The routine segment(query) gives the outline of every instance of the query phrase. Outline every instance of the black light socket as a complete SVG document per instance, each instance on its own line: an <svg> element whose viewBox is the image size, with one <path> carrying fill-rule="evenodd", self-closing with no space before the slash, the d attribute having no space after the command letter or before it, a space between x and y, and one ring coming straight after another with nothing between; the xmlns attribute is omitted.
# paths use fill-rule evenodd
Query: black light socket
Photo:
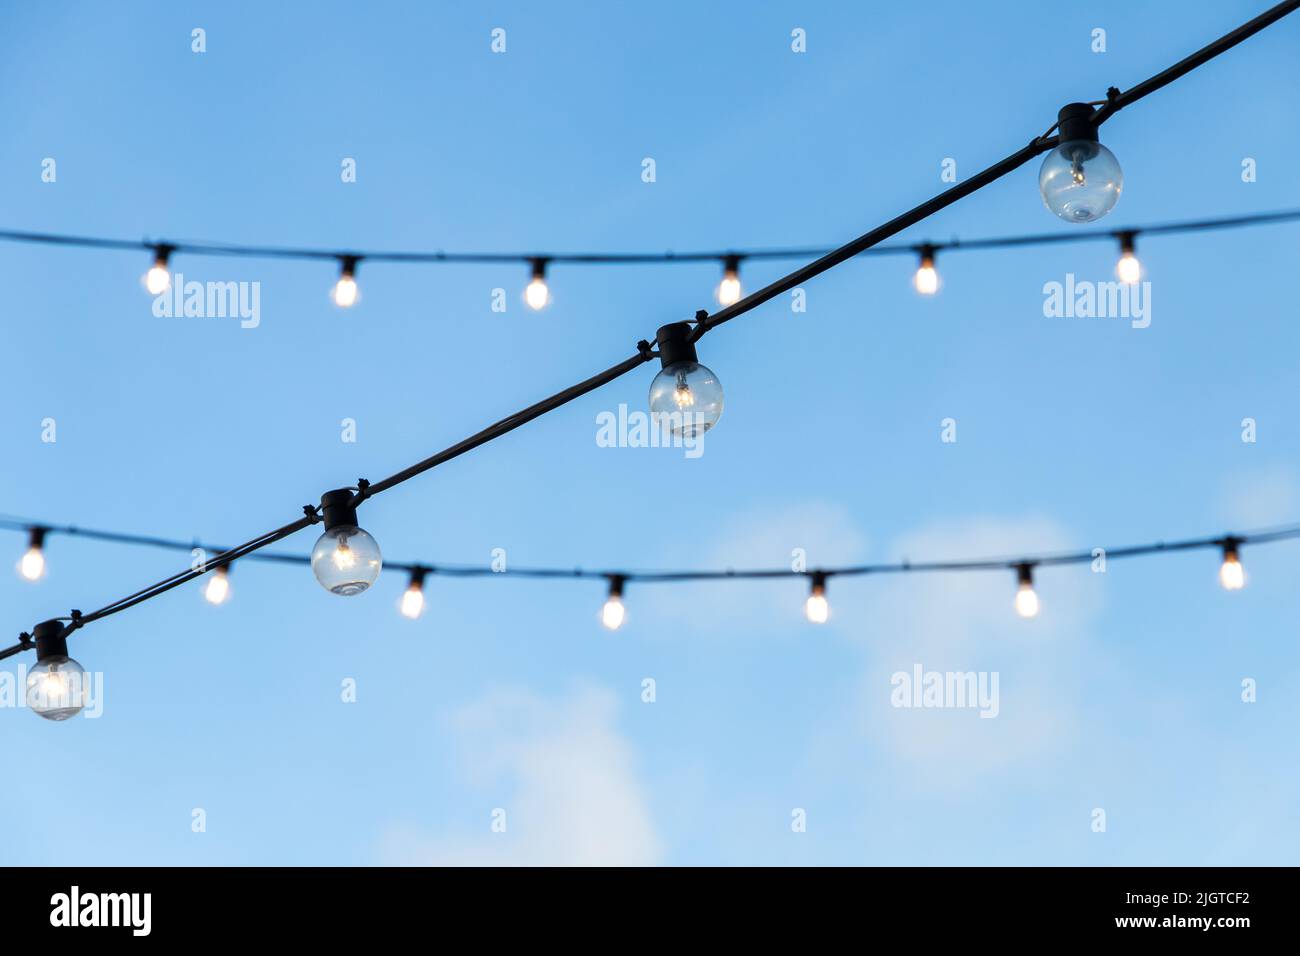
<svg viewBox="0 0 1300 956"><path fill-rule="evenodd" d="M357 517L354 493L349 489L338 489L323 494L321 500L321 513L326 532L340 526L357 526Z"/></svg>
<svg viewBox="0 0 1300 956"><path fill-rule="evenodd" d="M546 268L547 260L543 258L536 258L532 260L532 279L537 280L544 280Z"/></svg>
<svg viewBox="0 0 1300 956"><path fill-rule="evenodd" d="M610 599L620 599L622 596L625 577L621 575L609 575L609 593L608 595Z"/></svg>
<svg viewBox="0 0 1300 956"><path fill-rule="evenodd" d="M690 339L693 327L687 322L679 322L662 326L657 330L656 337L662 368L681 362L699 363L694 343Z"/></svg>
<svg viewBox="0 0 1300 956"><path fill-rule="evenodd" d="M47 533L47 529L40 527L32 527L29 532L29 548L40 549L43 547L44 541Z"/></svg>
<svg viewBox="0 0 1300 956"><path fill-rule="evenodd" d="M1240 539L1229 537L1223 540L1223 556L1225 562L1234 561L1239 561L1239 553Z"/></svg>
<svg viewBox="0 0 1300 956"><path fill-rule="evenodd" d="M1099 142L1098 127L1093 119L1095 112L1093 107L1085 103L1071 103L1063 107L1058 114L1058 128L1059 138L1062 143L1073 141L1084 141Z"/></svg>
<svg viewBox="0 0 1300 956"><path fill-rule="evenodd" d="M1135 232L1127 231L1118 234L1122 255L1131 255L1135 253Z"/></svg>
<svg viewBox="0 0 1300 956"><path fill-rule="evenodd" d="M33 629L33 635L38 663L54 658L66 659L68 656L64 623L57 620L49 620L36 625Z"/></svg>
<svg viewBox="0 0 1300 956"><path fill-rule="evenodd" d="M354 279L359 260L359 256L346 255L341 257L340 261L341 265L340 270L340 274L341 278Z"/></svg>
<svg viewBox="0 0 1300 956"><path fill-rule="evenodd" d="M1033 577L1032 572L1033 568L1033 564L1021 564L1017 566L1018 579L1019 585L1028 585L1032 586L1033 582Z"/></svg>
<svg viewBox="0 0 1300 956"><path fill-rule="evenodd" d="M811 581L810 594L813 596L824 596L825 592L827 577L825 572L816 571L811 573Z"/></svg>

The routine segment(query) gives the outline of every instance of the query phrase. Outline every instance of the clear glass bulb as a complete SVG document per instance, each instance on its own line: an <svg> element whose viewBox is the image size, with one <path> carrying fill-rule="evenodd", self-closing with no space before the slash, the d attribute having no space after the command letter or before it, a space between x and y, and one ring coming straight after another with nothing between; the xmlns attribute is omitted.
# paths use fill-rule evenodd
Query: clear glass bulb
<svg viewBox="0 0 1300 956"><path fill-rule="evenodd" d="M1039 611L1039 600L1031 583L1021 583L1015 598L1015 609L1019 616L1026 619L1035 617Z"/></svg>
<svg viewBox="0 0 1300 956"><path fill-rule="evenodd" d="M31 547L23 555L18 564L18 570L21 577L29 581L37 581L44 575L46 567L45 559L41 548Z"/></svg>
<svg viewBox="0 0 1300 956"><path fill-rule="evenodd" d="M204 590L204 597L211 605L221 605L229 599L232 593L227 569L223 566L213 572L206 583Z"/></svg>
<svg viewBox="0 0 1300 956"><path fill-rule="evenodd" d="M604 627L612 631L620 628L624 622L626 617L625 608L621 598L612 596L602 605L601 620Z"/></svg>
<svg viewBox="0 0 1300 956"><path fill-rule="evenodd" d="M938 274L932 263L923 262L918 268L914 276L914 286L917 292L924 295L932 295L937 292L939 284Z"/></svg>
<svg viewBox="0 0 1300 956"><path fill-rule="evenodd" d="M740 280L737 272L733 270L727 270L717 289L717 301L724 306L729 306L740 300L742 291Z"/></svg>
<svg viewBox="0 0 1300 956"><path fill-rule="evenodd" d="M696 437L716 425L722 414L724 401L722 388L712 370L695 362L684 361L675 363L661 370L652 381L649 396L649 404L653 419L673 434L686 437Z"/></svg>
<svg viewBox="0 0 1300 956"><path fill-rule="evenodd" d="M358 286L354 278L349 275L343 275L338 280L333 288L331 295L335 304L342 308L352 307L359 298Z"/></svg>
<svg viewBox="0 0 1300 956"><path fill-rule="evenodd" d="M524 294L527 305L534 310L541 310L549 303L549 289L544 279L535 276L526 287Z"/></svg>
<svg viewBox="0 0 1300 956"><path fill-rule="evenodd" d="M403 594L399 605L400 613L408 619L414 620L420 617L426 604L422 588L416 584L411 584Z"/></svg>
<svg viewBox="0 0 1300 956"><path fill-rule="evenodd" d="M805 605L805 613L809 622L816 624L823 624L827 622L829 617L829 607L828 602L824 594L814 593L807 598Z"/></svg>
<svg viewBox="0 0 1300 956"><path fill-rule="evenodd" d="M1134 253L1124 253L1118 261L1116 269L1117 275L1121 282L1131 285L1139 282L1141 277L1141 265Z"/></svg>
<svg viewBox="0 0 1300 956"><path fill-rule="evenodd" d="M167 267L156 263L148 271L145 276L144 281L147 291L153 295L158 295L166 291L170 285L170 274Z"/></svg>
<svg viewBox="0 0 1300 956"><path fill-rule="evenodd" d="M382 558L378 544L367 532L354 526L344 525L332 528L320 536L313 549L311 557L312 569L319 583L332 593L349 596L363 592L377 579L382 567Z"/></svg>
<svg viewBox="0 0 1300 956"><path fill-rule="evenodd" d="M1245 584L1244 569L1236 556L1228 556L1222 563L1219 574L1221 584L1227 590L1238 590L1243 588Z"/></svg>
<svg viewBox="0 0 1300 956"><path fill-rule="evenodd" d="M60 721L73 717L82 710L86 702L86 684L85 671L77 661L65 656L52 656L38 662L28 674L26 682L26 703L33 711L45 719Z"/></svg>
<svg viewBox="0 0 1300 956"><path fill-rule="evenodd" d="M1058 216L1072 223L1088 223L1102 218L1115 206L1121 193L1123 178L1119 164L1112 152L1100 143L1084 140L1073 140L1059 145L1047 155L1040 170L1039 180L1042 197L1047 207Z"/></svg>

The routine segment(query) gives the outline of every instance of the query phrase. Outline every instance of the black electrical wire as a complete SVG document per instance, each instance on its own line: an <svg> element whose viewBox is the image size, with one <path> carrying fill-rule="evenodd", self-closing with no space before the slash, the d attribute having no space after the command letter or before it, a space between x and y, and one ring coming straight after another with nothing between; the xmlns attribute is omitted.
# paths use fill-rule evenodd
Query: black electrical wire
<svg viewBox="0 0 1300 956"><path fill-rule="evenodd" d="M1056 137L1042 134L1011 155L961 183L711 315L698 311L692 340L849 259L1017 169L1027 161L1059 144ZM408 468L372 485L360 482L354 505L496 438L615 379L655 357L647 342L638 342L638 354L585 381L547 398ZM1114 87L1108 93L1107 103L1098 110L1093 121L1099 124L1121 109L1170 83L1300 7L1300 0L1287 0L1123 94ZM65 633L145 601L320 521L315 506L305 506L306 516L215 557L202 568L183 571L87 615L73 610ZM125 244L120 240L94 240L94 245L112 248L167 248L169 252L177 251L175 243ZM309 250L277 250L263 246L263 254L317 258L341 258L335 254ZM34 646L28 634L22 634L20 643L0 652L0 660ZM73 244L64 237L25 233L33 241ZM232 247L213 245L201 248L216 254L233 254ZM358 260L364 257L349 253L343 257ZM937 564L927 570L943 570Z"/></svg>

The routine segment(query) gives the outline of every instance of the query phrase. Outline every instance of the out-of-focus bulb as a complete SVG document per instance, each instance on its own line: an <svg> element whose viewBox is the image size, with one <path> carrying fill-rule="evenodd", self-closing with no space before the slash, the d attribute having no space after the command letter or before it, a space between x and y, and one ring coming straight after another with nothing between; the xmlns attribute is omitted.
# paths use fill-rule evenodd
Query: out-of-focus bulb
<svg viewBox="0 0 1300 956"><path fill-rule="evenodd" d="M1220 583L1227 590L1239 590L1245 587L1245 573L1239 559L1237 547L1235 543L1230 542L1224 546L1224 556L1219 573Z"/></svg>
<svg viewBox="0 0 1300 956"><path fill-rule="evenodd" d="M934 263L934 251L928 248L923 248L920 252L920 261L914 277L914 286L917 292L924 295L933 295L938 291L939 279Z"/></svg>
<svg viewBox="0 0 1300 956"><path fill-rule="evenodd" d="M724 306L729 306L740 300L742 293L742 288L739 276L739 258L729 257L724 262L724 275L718 286L716 294L718 302Z"/></svg>
<svg viewBox="0 0 1300 956"><path fill-rule="evenodd" d="M546 307L549 302L549 289L545 280L545 268L546 264L544 260L534 260L531 280L525 289L524 296L526 304L535 311L539 311Z"/></svg>
<svg viewBox="0 0 1300 956"><path fill-rule="evenodd" d="M622 600L623 578L616 576L610 578L609 593L606 601L603 605L601 611L601 623L607 629L612 631L617 630L623 625L626 617L625 607Z"/></svg>
<svg viewBox="0 0 1300 956"><path fill-rule="evenodd" d="M1133 233L1122 233L1120 237L1121 255L1116 267L1117 276L1123 283L1131 285L1139 282L1141 278L1141 265L1135 254L1135 237Z"/></svg>
<svg viewBox="0 0 1300 956"><path fill-rule="evenodd" d="M355 279L355 275L358 259L351 257L345 257L341 260L340 275L331 292L331 298L336 305L341 308L348 308L355 304L359 297L359 289Z"/></svg>
<svg viewBox="0 0 1300 956"><path fill-rule="evenodd" d="M1032 567L1028 565L1023 565L1018 568L1019 585L1015 599L1015 608L1018 615L1026 619L1035 617L1039 611L1039 600L1033 586L1032 575Z"/></svg>
<svg viewBox="0 0 1300 956"><path fill-rule="evenodd" d="M423 589L424 571L418 570L413 572L407 588L403 593L399 606L400 613L405 617L412 620L418 619L424 610L425 604Z"/></svg>
<svg viewBox="0 0 1300 956"><path fill-rule="evenodd" d="M364 591L377 579L382 567L382 557L376 540L362 529L351 525L339 525L328 530L320 536L313 549L311 560L313 571L320 584L332 593L347 596L358 594Z"/></svg>
<svg viewBox="0 0 1300 956"><path fill-rule="evenodd" d="M228 566L224 565L212 572L204 588L204 597L211 605L218 606L226 602L231 596L232 592L229 580Z"/></svg>
<svg viewBox="0 0 1300 956"><path fill-rule="evenodd" d="M828 621L830 614L829 604L825 595L825 576L821 574L814 574L812 581L810 593L805 603L805 613L809 622L816 624L823 624Z"/></svg>
<svg viewBox="0 0 1300 956"><path fill-rule="evenodd" d="M170 287L171 281L169 266L170 249L164 246L156 247L154 263L144 276L144 284L148 292L152 295L158 295L164 292Z"/></svg>
<svg viewBox="0 0 1300 956"><path fill-rule="evenodd" d="M43 551L38 547L31 547L23 554L18 566L19 574L26 580L35 582L44 576L46 566Z"/></svg>

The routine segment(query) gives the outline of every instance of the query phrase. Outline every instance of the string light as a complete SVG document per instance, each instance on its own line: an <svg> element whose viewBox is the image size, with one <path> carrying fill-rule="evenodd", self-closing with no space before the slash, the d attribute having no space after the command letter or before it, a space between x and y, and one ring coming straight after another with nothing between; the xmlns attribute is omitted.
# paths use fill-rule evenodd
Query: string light
<svg viewBox="0 0 1300 956"><path fill-rule="evenodd" d="M607 598L601 609L601 621L604 627L612 631L618 630L626 620L626 613L622 597L625 578L620 575L610 575L609 580L609 589Z"/></svg>
<svg viewBox="0 0 1300 956"><path fill-rule="evenodd" d="M531 280L525 289L524 297L527 305L535 311L539 311L546 307L550 300L550 293L545 278L547 260L543 258L534 258L532 262L532 269Z"/></svg>
<svg viewBox="0 0 1300 956"><path fill-rule="evenodd" d="M1040 170L1040 190L1044 203L1053 213L1071 223L1087 223L1102 218L1116 205L1122 189L1122 171L1114 155L1099 142L1097 114L1092 105L1084 103L1072 103L1062 108L1058 114L1059 145L1046 156Z"/></svg>
<svg viewBox="0 0 1300 956"><path fill-rule="evenodd" d="M656 334L662 369L652 381L649 394L649 405L653 421L671 434L685 438L697 438L718 423L723 410L724 400L722 388L715 374L705 366L699 364L690 323L682 322L662 326Z"/></svg>
<svg viewBox="0 0 1300 956"><path fill-rule="evenodd" d="M1135 234L1131 232L1124 232L1119 235L1121 255L1116 268L1117 276L1123 283L1131 285L1141 281L1141 265L1135 254Z"/></svg>
<svg viewBox="0 0 1300 956"><path fill-rule="evenodd" d="M144 276L144 283L148 292L153 295L160 295L170 287L171 279L169 268L169 259L174 246L163 244L154 247L155 255L154 263Z"/></svg>
<svg viewBox="0 0 1300 956"><path fill-rule="evenodd" d="M340 275L331 292L332 299L339 308L349 308L359 300L359 290L355 276L360 257L345 255L340 258Z"/></svg>
<svg viewBox="0 0 1300 956"><path fill-rule="evenodd" d="M26 703L34 712L45 719L56 721L67 720L80 712L85 703L86 687L85 672L79 663L68 656L66 642L66 629L59 620L49 620L38 625L32 630L38 663L29 671L26 682Z"/></svg>
<svg viewBox="0 0 1300 956"><path fill-rule="evenodd" d="M206 583L203 594L206 601L215 606L220 606L229 600L232 594L229 578L230 563L217 567L213 572Z"/></svg>
<svg viewBox="0 0 1300 956"><path fill-rule="evenodd" d="M1234 538L1226 538L1223 544L1223 559L1219 572L1220 584L1227 590L1239 590L1245 587L1245 574L1239 559L1239 540Z"/></svg>
<svg viewBox="0 0 1300 956"><path fill-rule="evenodd" d="M1015 600L1015 609L1019 616L1027 619L1035 617L1039 611L1039 600L1033 586L1032 564L1022 563L1017 566L1018 582L1018 588Z"/></svg>
<svg viewBox="0 0 1300 956"><path fill-rule="evenodd" d="M35 582L44 576L46 569L46 563L43 551L43 546L46 534L46 529L41 527L32 527L29 533L29 548L22 556L17 566L18 573L25 580Z"/></svg>
<svg viewBox="0 0 1300 956"><path fill-rule="evenodd" d="M724 274L716 292L717 301L724 306L729 306L739 301L742 296L742 288L739 276L740 260L739 255L729 255L724 258Z"/></svg>
<svg viewBox="0 0 1300 956"><path fill-rule="evenodd" d="M913 279L914 286L917 292L923 295L933 295L938 291L939 279L935 266L935 247L931 245L925 245L919 248L919 264Z"/></svg>
<svg viewBox="0 0 1300 956"><path fill-rule="evenodd" d="M367 532L358 527L356 514L357 496L349 489L341 489L328 492L322 496L320 508L326 529L314 546L311 558L312 569L319 583L329 592L343 596L352 596L367 590L377 578L382 567L382 558L378 544Z"/></svg>
<svg viewBox="0 0 1300 956"><path fill-rule="evenodd" d="M811 577L810 593L805 603L805 614L809 622L816 624L823 624L828 621L830 613L828 602L825 595L827 575L823 572L814 572Z"/></svg>
<svg viewBox="0 0 1300 956"><path fill-rule="evenodd" d="M418 619L422 615L425 605L423 586L426 574L426 570L422 568L416 568L411 571L410 581L399 602L400 613L405 617L412 620Z"/></svg>
<svg viewBox="0 0 1300 956"><path fill-rule="evenodd" d="M696 366L694 344L701 336L820 275L877 247L885 240L995 182L1042 153L1052 151L1040 172L1040 187L1047 207L1069 221L1083 222L1105 215L1118 199L1123 177L1113 156L1099 144L1097 130L1111 115L1192 71L1300 7L1300 0L1286 0L1152 77L1123 91L1112 87L1102 107L1094 111L1091 104L1069 104L1058 116L1059 135L1043 134L992 165L765 286L715 315L698 311L694 331L687 322L662 327L656 337L663 368L654 380L669 379L662 393L672 405L713 408L699 431L712 427L721 413L721 389L711 372L699 365L705 376L697 383L670 373L670 353ZM505 435L523 425L633 371L656 355L643 340L632 357L531 405L378 482L361 484L355 496L345 489L323 495L320 506L305 506L306 515L224 552L229 561L252 554L323 519L327 528L312 550L311 565L320 583L333 593L354 594L370 587L382 568L382 558L375 540L355 525L355 508L360 502ZM73 610L68 632L145 602L205 573L192 567L87 614ZM192 244L188 250L225 255L276 255L319 259L320 252ZM0 238L111 248L132 248L132 243L0 231ZM1032 561L1017 564L1020 582L1016 608L1027 617L1037 613L1037 597L1032 590ZM375 257L411 261L450 261L448 254L406 255L391 253ZM31 643L25 634L20 644L0 650L0 660L29 649ZM929 566L928 570L954 570L975 567L968 562ZM348 255L341 261L346 279L350 261L353 270L360 255ZM1128 550L1128 556L1162 549L1148 547ZM652 384L652 411L659 411L656 386ZM1055 564L1080 560L1075 555L1051 560ZM502 257L479 256L477 261L500 261ZM1188 542L1185 547L1205 546L1203 542Z"/></svg>

